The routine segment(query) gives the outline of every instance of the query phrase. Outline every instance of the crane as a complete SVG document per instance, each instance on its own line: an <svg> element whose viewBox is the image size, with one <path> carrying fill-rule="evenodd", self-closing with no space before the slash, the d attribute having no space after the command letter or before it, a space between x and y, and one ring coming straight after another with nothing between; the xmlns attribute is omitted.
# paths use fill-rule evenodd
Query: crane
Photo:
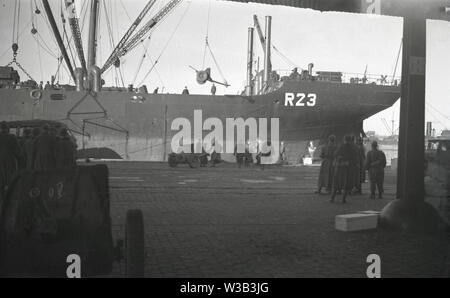
<svg viewBox="0 0 450 298"><path fill-rule="evenodd" d="M265 48L266 40L261 28L257 15L254 15L253 17L254 21L254 25L258 34L258 36L260 40L261 45L263 49L264 54L265 52ZM272 69L271 61L269 59L269 69Z"/></svg>
<svg viewBox="0 0 450 298"><path fill-rule="evenodd" d="M128 31L121 41L108 59L104 66L102 67L101 72L104 73L112 65L117 64L120 58L133 49L146 34L150 32L152 28L166 17L182 0L172 0L164 6L161 10L157 12L155 16L150 20L136 33L131 38L131 33L135 30L137 26L134 26L134 22L130 29L134 27L129 34ZM155 1L151 0L149 3ZM141 18L139 22L143 20Z"/></svg>
<svg viewBox="0 0 450 298"><path fill-rule="evenodd" d="M80 27L75 8L75 0L65 0L66 11L67 11L70 26L74 42L78 57L84 72L86 73L86 62L84 53L83 48L81 33Z"/></svg>
<svg viewBox="0 0 450 298"><path fill-rule="evenodd" d="M118 55L121 50L125 45L136 29L137 28L156 1L157 0L150 0L145 6L141 12L124 35L111 54L105 63L102 69L102 72L106 71L111 65L115 63L115 61L119 58Z"/></svg>

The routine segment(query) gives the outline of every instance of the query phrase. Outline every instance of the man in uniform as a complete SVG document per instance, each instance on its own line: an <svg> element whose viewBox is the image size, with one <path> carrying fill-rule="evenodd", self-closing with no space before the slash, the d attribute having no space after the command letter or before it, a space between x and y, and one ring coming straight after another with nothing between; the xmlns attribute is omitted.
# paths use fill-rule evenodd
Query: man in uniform
<svg viewBox="0 0 450 298"><path fill-rule="evenodd" d="M370 182L370 189L371 193L370 198L375 200L375 191L378 187L378 194L379 199L382 199L382 195L384 191L383 187L384 179L384 169L386 166L386 158L384 152L378 149L378 145L376 141L373 141L371 147L373 148L367 153L366 164L366 169L368 170Z"/></svg>
<svg viewBox="0 0 450 298"><path fill-rule="evenodd" d="M34 164L34 169L40 170L56 168L57 140L56 136L50 134L50 128L47 123L43 128L42 134L35 139L33 148Z"/></svg>
<svg viewBox="0 0 450 298"><path fill-rule="evenodd" d="M338 147L335 153L335 166L333 178L333 189L331 198L329 202L334 202L335 197L338 190L343 190L343 203L346 203L346 198L348 194L352 189L353 185L352 180L352 167L351 165L355 163L355 152L354 147L351 136L347 135L344 139L344 144Z"/></svg>
<svg viewBox="0 0 450 298"><path fill-rule="evenodd" d="M245 145L241 142L235 145L235 147L234 154L236 158L236 162L237 162L239 168L241 168L244 162L245 152Z"/></svg>
<svg viewBox="0 0 450 298"><path fill-rule="evenodd" d="M356 141L357 151L357 173L355 173L355 194L362 194L362 183L364 183L365 179L365 161L366 155L362 137L358 137Z"/></svg>
<svg viewBox="0 0 450 298"><path fill-rule="evenodd" d="M59 138L57 144L57 151L56 160L58 168L65 168L72 167L76 165L76 145L70 137L66 128L61 128Z"/></svg>
<svg viewBox="0 0 450 298"><path fill-rule="evenodd" d="M330 135L328 139L328 144L322 147L320 156L322 159L318 182L318 190L314 193L321 193L322 186L323 188L324 186L328 194L331 192L332 184L333 168L334 154L337 148L335 144L335 135Z"/></svg>
<svg viewBox="0 0 450 298"><path fill-rule="evenodd" d="M17 140L15 136L9 133L9 128L6 122L2 122L0 125L0 198L3 196L13 176L18 168L18 164L20 156L20 148Z"/></svg>

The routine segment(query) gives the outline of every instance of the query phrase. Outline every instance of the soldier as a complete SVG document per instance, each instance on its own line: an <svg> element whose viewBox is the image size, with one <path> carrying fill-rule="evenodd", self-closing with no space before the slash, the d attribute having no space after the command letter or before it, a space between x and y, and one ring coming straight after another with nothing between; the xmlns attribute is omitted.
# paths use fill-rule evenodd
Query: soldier
<svg viewBox="0 0 450 298"><path fill-rule="evenodd" d="M20 156L20 149L17 140L15 136L9 133L9 127L5 121L0 124L0 198L3 196L13 176L18 168L18 163Z"/></svg>
<svg viewBox="0 0 450 298"><path fill-rule="evenodd" d="M70 137L66 128L62 128L60 131L59 138L57 143L57 147L56 162L57 168L65 168L72 167L76 165L76 145Z"/></svg>
<svg viewBox="0 0 450 298"><path fill-rule="evenodd" d="M50 127L47 123L43 128L42 134L37 137L34 142L33 150L34 164L34 169L40 170L47 169L56 168L56 149L57 138L50 131Z"/></svg>
<svg viewBox="0 0 450 298"><path fill-rule="evenodd" d="M378 145L376 141L373 141L371 147L373 148L367 153L366 164L366 168L369 172L370 186L371 195L370 196L371 199L375 199L375 188L379 188L378 189L379 196L378 194L379 199L382 199L382 195L384 191L383 187L384 179L384 169L386 166L386 158L384 152L378 149Z"/></svg>
<svg viewBox="0 0 450 298"><path fill-rule="evenodd" d="M355 189L355 193L358 194L362 194L362 183L364 183L365 179L365 157L366 159L365 149L362 138L358 137L356 141L357 151L357 172L355 176L356 178Z"/></svg>
<svg viewBox="0 0 450 298"><path fill-rule="evenodd" d="M351 164L355 163L354 148L352 141L351 136L347 135L344 139L344 144L338 147L335 153L335 166L333 178L333 188L331 197L330 202L334 202L335 197L338 190L343 190L343 203L345 203L347 195L351 191L353 186L352 181L352 177Z"/></svg>
<svg viewBox="0 0 450 298"><path fill-rule="evenodd" d="M239 168L241 168L244 161L245 153L245 147L243 143L238 143L240 144L236 144L235 147L234 154L236 158L236 162L237 162Z"/></svg>
<svg viewBox="0 0 450 298"><path fill-rule="evenodd" d="M332 188L333 168L334 154L337 148L335 144L335 135L330 135L328 139L328 144L322 147L320 156L322 160L319 177L318 182L318 190L314 193L321 193L322 186L326 188L327 193L330 193Z"/></svg>

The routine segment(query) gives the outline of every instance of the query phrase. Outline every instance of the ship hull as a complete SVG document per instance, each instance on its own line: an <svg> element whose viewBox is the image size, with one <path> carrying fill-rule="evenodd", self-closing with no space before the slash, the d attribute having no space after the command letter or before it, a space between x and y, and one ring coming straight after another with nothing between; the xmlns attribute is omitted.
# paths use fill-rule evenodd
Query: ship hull
<svg viewBox="0 0 450 298"><path fill-rule="evenodd" d="M280 141L285 144L286 155L289 162L296 163L306 151L306 144L310 141L326 139L328 135L334 134L340 139L346 133L360 134L363 120L393 105L400 95L398 87L309 81L286 81L276 91L263 95L249 97L232 95L228 96L161 94L139 94L130 92L110 91L102 91L95 96L98 104L88 92L52 90L42 90L42 96L38 101L30 97L30 89L0 89L0 120L19 120L38 119L61 120L74 130L81 131L84 123L84 130L90 137L77 137L79 147L109 147L125 158L135 160L163 161L171 150L170 142L177 130L171 130L172 120L180 117L187 118L193 123L194 110L201 110L203 119L214 117L221 119L225 124L226 118L280 118ZM290 106L286 98L286 93L292 93L297 97L298 93L315 94L316 100L315 106ZM53 100L55 94L63 94L63 100ZM128 132L127 139L124 131Z"/></svg>

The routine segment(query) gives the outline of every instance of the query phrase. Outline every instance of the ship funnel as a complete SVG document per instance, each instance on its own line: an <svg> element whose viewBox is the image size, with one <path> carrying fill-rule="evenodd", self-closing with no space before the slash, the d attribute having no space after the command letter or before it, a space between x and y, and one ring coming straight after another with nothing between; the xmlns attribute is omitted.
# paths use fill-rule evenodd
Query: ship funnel
<svg viewBox="0 0 450 298"><path fill-rule="evenodd" d="M84 76L85 76L83 68L76 68L75 71L75 79L76 91L83 91L84 89Z"/></svg>
<svg viewBox="0 0 450 298"><path fill-rule="evenodd" d="M97 66L91 66L90 69L91 87L92 91L96 92L100 92L101 90L102 83L101 76L101 71L99 67Z"/></svg>
<svg viewBox="0 0 450 298"><path fill-rule="evenodd" d="M308 72L310 76L312 76L312 72L314 65L313 63L309 63L308 66Z"/></svg>
<svg viewBox="0 0 450 298"><path fill-rule="evenodd" d="M265 42L264 63L263 83L263 87L265 90L268 86L269 82L269 76L271 72L271 61L270 63L271 57L271 27L272 17L270 16L266 16L265 19Z"/></svg>

